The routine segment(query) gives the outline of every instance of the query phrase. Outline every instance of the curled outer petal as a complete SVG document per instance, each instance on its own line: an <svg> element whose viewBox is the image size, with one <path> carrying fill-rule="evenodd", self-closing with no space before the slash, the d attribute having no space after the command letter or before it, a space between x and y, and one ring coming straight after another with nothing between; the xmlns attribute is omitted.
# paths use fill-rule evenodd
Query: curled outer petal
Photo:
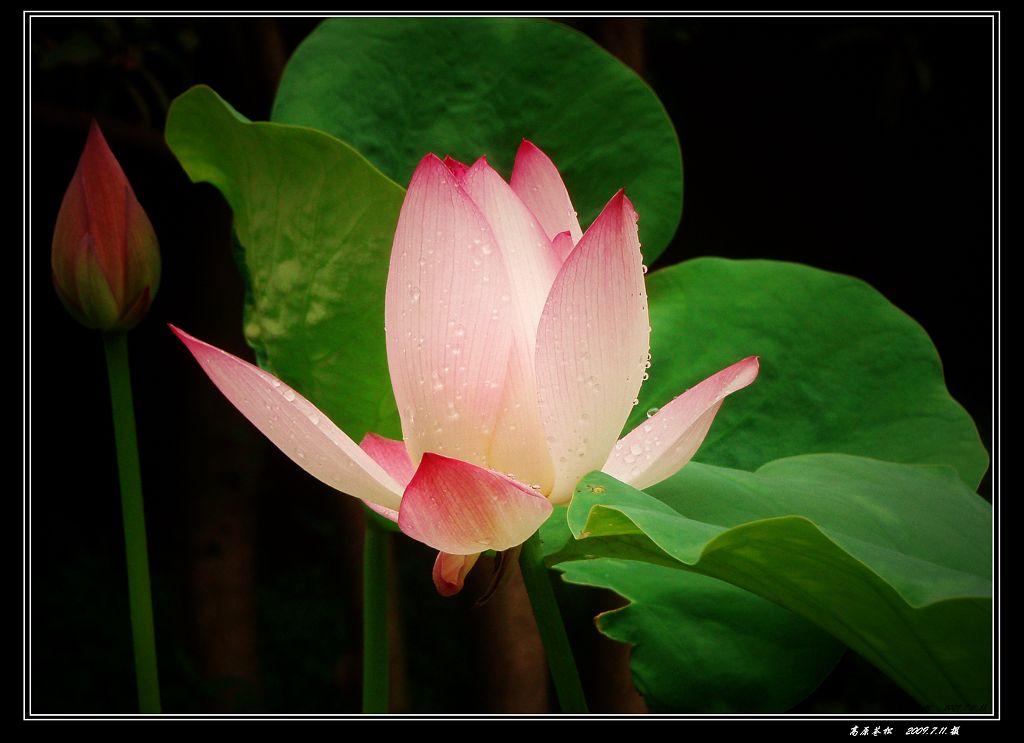
<svg viewBox="0 0 1024 743"><path fill-rule="evenodd" d="M273 376L253 365L171 326L172 331L181 339L213 382L235 407L289 458L312 475L331 487L382 507L398 510L402 492L399 486L387 472L310 402Z"/></svg>
<svg viewBox="0 0 1024 743"><path fill-rule="evenodd" d="M644 423L634 429L617 443L603 468L604 472L639 489L653 485L673 475L691 459L703 441L725 397L751 384L758 375L760 360L756 357L748 357L724 369L704 380L670 402Z"/></svg>

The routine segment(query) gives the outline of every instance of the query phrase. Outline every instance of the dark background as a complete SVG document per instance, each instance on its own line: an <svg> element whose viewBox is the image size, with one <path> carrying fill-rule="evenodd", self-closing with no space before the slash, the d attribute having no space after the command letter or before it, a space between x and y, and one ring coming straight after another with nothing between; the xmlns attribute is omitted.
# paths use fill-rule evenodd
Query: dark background
<svg viewBox="0 0 1024 743"><path fill-rule="evenodd" d="M164 708L173 712L352 712L359 706L359 508L292 467L221 399L165 327L171 321L238 354L249 355L241 334L242 285L230 255L230 213L216 190L191 185L162 141L167 102L193 84L208 83L250 119L267 119L277 81L290 52L318 23L313 19L34 19L30 30L31 240L27 248L30 339L30 687L32 712L131 712L135 707L119 504L101 344L68 317L49 286L49 253L53 222L93 117L97 118L160 236L165 275L151 314L131 336ZM950 391L971 413L992 450L992 24L984 18L773 18L582 19L568 21L633 66L656 90L677 126L685 162L685 208L678 236L654 268L694 256L761 257L798 261L864 278L925 327L942 355ZM428 577L434 555L420 544L396 538L394 710L424 712L542 711L552 707L542 661L516 586L481 608L471 607L487 576L481 566L462 597L437 598ZM642 700L629 692L624 649L596 636L589 618L615 601L592 592L565 587L562 596L594 711L642 711ZM849 653L832 677L796 711L865 713L919 710L912 700L864 661Z"/></svg>

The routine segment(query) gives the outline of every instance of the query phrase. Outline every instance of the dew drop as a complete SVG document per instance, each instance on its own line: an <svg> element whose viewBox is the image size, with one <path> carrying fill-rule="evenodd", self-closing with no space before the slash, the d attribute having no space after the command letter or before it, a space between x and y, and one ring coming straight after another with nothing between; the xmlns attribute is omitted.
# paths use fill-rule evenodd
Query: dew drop
<svg viewBox="0 0 1024 743"><path fill-rule="evenodd" d="M421 296L421 292L419 288L415 286L411 286L409 290L410 301L414 303L418 302Z"/></svg>
<svg viewBox="0 0 1024 743"><path fill-rule="evenodd" d="M489 243L484 242L480 247L480 250L483 255L490 255L493 250L493 246Z"/></svg>
<svg viewBox="0 0 1024 743"><path fill-rule="evenodd" d="M295 400L296 394L290 389L287 388L282 391L282 395L284 399L290 402Z"/></svg>
<svg viewBox="0 0 1024 743"><path fill-rule="evenodd" d="M639 404L639 400L638 399L634 399L632 402L632 406L636 406Z"/></svg>
<svg viewBox="0 0 1024 743"><path fill-rule="evenodd" d="M630 448L630 453L633 455L638 455L643 452L643 448L639 443L633 443Z"/></svg>
<svg viewBox="0 0 1024 743"><path fill-rule="evenodd" d="M646 418L651 418L659 412L660 408L658 407L653 407L648 409L646 413Z"/></svg>
<svg viewBox="0 0 1024 743"><path fill-rule="evenodd" d="M645 274L648 272L648 268L646 265L642 265L642 273Z"/></svg>

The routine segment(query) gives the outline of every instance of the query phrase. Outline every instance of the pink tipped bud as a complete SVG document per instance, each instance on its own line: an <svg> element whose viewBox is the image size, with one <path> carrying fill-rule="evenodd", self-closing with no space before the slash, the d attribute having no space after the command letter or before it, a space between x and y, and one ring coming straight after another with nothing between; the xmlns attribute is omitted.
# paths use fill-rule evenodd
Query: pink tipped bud
<svg viewBox="0 0 1024 743"><path fill-rule="evenodd" d="M97 124L93 121L86 145L65 195L58 215L53 238L51 262L55 290L68 311L82 324L96 329L123 331L134 327L146 313L158 287L161 267L157 240L153 228Z"/></svg>

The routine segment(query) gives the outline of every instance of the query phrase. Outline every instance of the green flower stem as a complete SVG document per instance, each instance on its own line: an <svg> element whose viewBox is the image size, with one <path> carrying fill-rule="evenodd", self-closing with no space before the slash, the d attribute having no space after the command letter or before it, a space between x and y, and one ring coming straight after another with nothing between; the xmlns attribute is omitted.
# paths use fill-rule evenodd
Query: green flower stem
<svg viewBox="0 0 1024 743"><path fill-rule="evenodd" d="M104 333L103 337L109 379L121 494L127 565L130 611L139 708L142 713L157 713L161 711L144 512L127 346L126 333Z"/></svg>
<svg viewBox="0 0 1024 743"><path fill-rule="evenodd" d="M523 544L520 556L520 567L541 636L562 712L569 713L587 713L587 705L568 638L544 561L539 533L535 533Z"/></svg>
<svg viewBox="0 0 1024 743"><path fill-rule="evenodd" d="M363 713L388 713L389 671L388 624L388 548L389 534L372 519L367 517L364 535L363 568Z"/></svg>

